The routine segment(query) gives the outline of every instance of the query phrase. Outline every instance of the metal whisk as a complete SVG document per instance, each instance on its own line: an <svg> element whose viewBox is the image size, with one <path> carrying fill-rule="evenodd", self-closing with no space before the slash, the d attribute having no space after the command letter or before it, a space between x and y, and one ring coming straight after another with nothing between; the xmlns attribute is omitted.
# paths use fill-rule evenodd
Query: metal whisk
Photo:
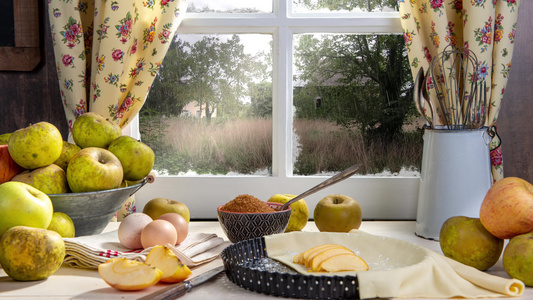
<svg viewBox="0 0 533 300"><path fill-rule="evenodd" d="M479 66L477 58L475 54L467 48L457 47L449 45L432 60L426 76L431 76L433 86L438 100L439 108L439 114L445 126L449 129L456 129L479 128L483 126L487 112L486 91L486 87L483 79L480 79Z"/></svg>

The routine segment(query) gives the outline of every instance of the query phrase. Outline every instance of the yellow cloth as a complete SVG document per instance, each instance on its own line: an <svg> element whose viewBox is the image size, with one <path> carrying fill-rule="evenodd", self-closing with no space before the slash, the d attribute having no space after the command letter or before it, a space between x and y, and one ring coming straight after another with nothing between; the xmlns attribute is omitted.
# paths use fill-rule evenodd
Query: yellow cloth
<svg viewBox="0 0 533 300"><path fill-rule="evenodd" d="M526 287L521 281L494 276L457 262L428 249L406 241L369 234L358 230L347 233L305 232L294 232L269 236L265 237L266 248L269 257L288 265L303 274L308 275L340 276L357 275L359 286L360 299L395 297L404 298L412 297L443 298L462 297L466 298L499 297L520 296ZM343 272L331 274L307 272L307 268L303 266L292 262L293 256L315 246L328 243L335 243L349 248L366 261L369 266L369 271L353 272Z"/></svg>

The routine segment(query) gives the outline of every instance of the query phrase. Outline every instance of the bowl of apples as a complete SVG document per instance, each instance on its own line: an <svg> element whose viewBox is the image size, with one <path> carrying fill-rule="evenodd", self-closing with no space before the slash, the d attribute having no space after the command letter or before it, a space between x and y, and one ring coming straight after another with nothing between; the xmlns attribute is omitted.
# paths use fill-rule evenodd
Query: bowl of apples
<svg viewBox="0 0 533 300"><path fill-rule="evenodd" d="M121 208L125 202L143 186L154 178L150 173L154 167L155 154L149 146L132 137L123 134L119 125L98 114L87 112L77 118L72 127L72 138L74 143L63 140L60 132L53 124L46 122L39 122L20 129L12 133L7 140L7 153L10 159L23 170L13 169L16 173L8 180L21 182L29 185L43 193L48 195L52 203L54 212L61 212L66 214L73 220L76 236L100 234L107 224Z"/></svg>
<svg viewBox="0 0 533 300"><path fill-rule="evenodd" d="M52 202L53 206L55 212L62 212L68 215L72 219L75 229L75 236L82 236L100 234L123 205L129 197L133 195L147 183L151 182L152 177L148 176L138 183L129 186L113 189L99 191L75 193L53 194L48 195Z"/></svg>

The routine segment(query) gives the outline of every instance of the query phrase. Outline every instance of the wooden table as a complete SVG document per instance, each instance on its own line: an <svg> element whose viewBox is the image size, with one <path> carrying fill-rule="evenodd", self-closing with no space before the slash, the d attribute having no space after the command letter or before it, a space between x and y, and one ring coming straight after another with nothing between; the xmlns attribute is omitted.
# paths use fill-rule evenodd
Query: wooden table
<svg viewBox="0 0 533 300"><path fill-rule="evenodd" d="M82 270L63 266L53 275L44 281L26 282L17 282L8 277L3 270L0 270L0 299L14 299L18 300L27 299L97 299L101 300L114 299L136 299L166 286L165 284L158 284L143 291L127 292L122 292L109 287L100 277L96 270ZM244 289L234 284L226 278L225 274L221 273L212 280L198 287L192 289L189 293L182 297L183 300L194 299L230 299L234 300L263 299L276 299L277 297L269 296ZM369 233L410 241L441 253L438 242L432 241L417 237L414 233L415 229L415 222L409 221L364 221L360 229ZM211 222L191 222L190 232L212 232L222 237L226 238L217 221ZM210 263L193 269L193 276L222 264L222 260L218 259ZM489 273L507 278L501 260L487 272ZM533 299L533 288L528 287L521 299ZM310 221L303 231L318 231L314 223ZM112 230L118 228L118 223L110 223L106 230Z"/></svg>

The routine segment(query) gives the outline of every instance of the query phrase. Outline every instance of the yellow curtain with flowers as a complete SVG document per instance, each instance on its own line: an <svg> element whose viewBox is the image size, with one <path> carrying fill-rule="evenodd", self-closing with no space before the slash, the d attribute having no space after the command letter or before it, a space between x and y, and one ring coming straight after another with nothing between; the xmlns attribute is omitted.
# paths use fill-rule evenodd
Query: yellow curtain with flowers
<svg viewBox="0 0 533 300"><path fill-rule="evenodd" d="M430 68L431 61L449 45L466 48L476 55L479 68L475 77L485 81L488 100L488 116L484 124L496 132L497 118L500 110L507 81L510 73L517 19L520 0L399 0L399 9L405 41L414 78L421 67L426 71ZM493 178L496 182L503 177L502 155L499 136L495 135L491 143L491 159ZM442 110L436 112L433 122L438 125L443 123ZM427 87L431 97L436 98L435 88L430 78Z"/></svg>
<svg viewBox="0 0 533 300"><path fill-rule="evenodd" d="M122 129L137 115L146 99L152 83L159 69L170 44L187 8L187 0L48 0L48 11L61 97L70 131L76 118L86 112L95 112L117 123ZM125 206L125 214L135 211L134 202L127 202Z"/></svg>

